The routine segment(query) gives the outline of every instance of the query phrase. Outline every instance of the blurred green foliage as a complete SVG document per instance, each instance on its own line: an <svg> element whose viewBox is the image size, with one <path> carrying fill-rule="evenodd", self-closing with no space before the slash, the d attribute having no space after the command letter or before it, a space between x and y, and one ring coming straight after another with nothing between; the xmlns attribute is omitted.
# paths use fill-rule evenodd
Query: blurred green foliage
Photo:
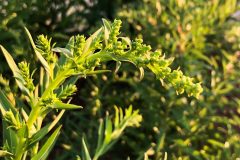
<svg viewBox="0 0 240 160"><path fill-rule="evenodd" d="M140 111L143 117L143 121L140 128L130 128L113 149L105 155L102 159L127 159L128 155L132 159L143 159L144 153L150 159L157 160L163 157L165 151L170 159L235 159L240 157L240 89L240 61L240 23L234 12L240 9L238 0L151 0L113 1L109 0L77 1L72 0L66 1L12 1L6 4L2 3L0 11L1 26L0 31L0 43L16 53L23 54L28 46L25 42L21 26L27 26L35 36L40 33L47 34L60 41L75 33L89 33L100 21L102 17L111 19L117 17L124 20L123 33L132 37L138 37L143 38L145 43L150 44L155 49L160 47L167 57L172 56L176 57L174 65L180 66L186 75L193 76L203 83L204 92L198 100L175 94L174 90L170 88L164 89L151 73L145 71L145 78L139 83L140 73L130 64L123 64L117 74L107 74L99 76L94 76L89 80L82 79L76 84L79 89L72 102L86 106L83 112L71 112L63 117L63 135L57 143L58 147L51 158L58 157L58 159L73 159L80 151L82 138L84 132L90 148L96 145L98 122L100 118L104 117L107 110L113 113L113 106L127 106L131 104ZM114 68L114 64L110 62L102 66L104 70L106 66ZM75 8L72 14L66 15L71 7ZM5 71L0 58L1 72ZM61 150L68 150L66 154L61 154Z"/></svg>

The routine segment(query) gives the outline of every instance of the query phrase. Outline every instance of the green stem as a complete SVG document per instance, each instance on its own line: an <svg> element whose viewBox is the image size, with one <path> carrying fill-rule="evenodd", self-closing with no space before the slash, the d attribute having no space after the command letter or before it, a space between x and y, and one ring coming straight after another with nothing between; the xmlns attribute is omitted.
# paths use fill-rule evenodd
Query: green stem
<svg viewBox="0 0 240 160"><path fill-rule="evenodd" d="M66 69L56 76L56 77L50 84L44 92L41 98L42 99L46 98L52 91L56 88L67 78L73 73L73 70L71 69ZM33 126L33 125L39 116L41 110L40 103L42 101L38 101L38 102L35 107L33 107L32 111L30 113L29 118L27 122L27 125L30 131Z"/></svg>
<svg viewBox="0 0 240 160"><path fill-rule="evenodd" d="M27 129L25 124L24 126L23 126L19 129L17 134L19 139L18 142L17 146L16 147L15 160L22 160L22 156L23 158L25 151L25 146L26 148L25 144L26 140Z"/></svg>

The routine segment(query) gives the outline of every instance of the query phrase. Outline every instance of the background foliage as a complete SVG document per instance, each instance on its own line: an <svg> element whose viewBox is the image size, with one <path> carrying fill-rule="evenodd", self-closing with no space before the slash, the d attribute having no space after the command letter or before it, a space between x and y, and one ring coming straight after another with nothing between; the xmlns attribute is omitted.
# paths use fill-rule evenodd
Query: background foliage
<svg viewBox="0 0 240 160"><path fill-rule="evenodd" d="M239 77L240 61L240 23L235 13L239 8L239 2L235 0L215 0L211 1L197 0L162 0L112 1L108 0L80 1L71 0L67 1L14 1L4 1L0 5L0 35L0 43L13 53L20 59L24 59L24 55L30 51L22 26L29 28L34 37L41 33L52 36L54 41L64 42L69 36L78 33L91 33L100 23L102 17L111 19L118 18L124 20L122 33L134 37L142 37L145 43L150 44L155 48L160 48L167 57L172 56L176 57L174 66L180 66L186 75L192 76L203 83L204 91L199 100L176 94L174 90L170 88L165 89L155 78L153 74L146 72L143 80L139 83L139 72L130 64L123 64L117 74L107 74L99 76L94 76L89 80L80 79L77 83L79 91L75 94L73 102L85 106L84 111L70 112L62 118L63 128L62 135L57 142L57 149L52 153L51 158L58 157L58 159L72 159L81 153L82 133L85 133L89 148L93 149L96 143L98 120L104 117L107 109L112 115L114 105L126 107L132 104L134 108L138 109L143 116L143 120L140 128L129 128L114 148L107 153L103 159L127 159L128 155L132 159L143 159L144 152L151 159L158 159L163 157L164 152L168 153L169 159L217 159L235 159L240 156L239 128L240 124L240 101L239 92L240 82ZM0 57L1 66L0 70L4 77L10 77L4 59ZM107 67L114 68L114 64L110 62L102 66L103 69ZM6 83L1 77L1 86L7 90Z"/></svg>

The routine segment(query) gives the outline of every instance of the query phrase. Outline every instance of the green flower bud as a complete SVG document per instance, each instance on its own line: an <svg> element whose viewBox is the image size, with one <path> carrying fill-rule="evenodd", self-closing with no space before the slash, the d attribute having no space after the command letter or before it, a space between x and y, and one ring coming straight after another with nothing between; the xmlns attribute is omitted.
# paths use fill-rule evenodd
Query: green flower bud
<svg viewBox="0 0 240 160"><path fill-rule="evenodd" d="M84 47L86 43L86 38L82 35L77 35L75 38L75 51L74 52L76 56L80 56L82 54Z"/></svg>
<svg viewBox="0 0 240 160"><path fill-rule="evenodd" d="M62 89L58 96L56 96L60 99L66 99L68 97L73 95L73 93L77 91L77 89L76 85L71 84L66 86L64 87L66 88L62 88Z"/></svg>
<svg viewBox="0 0 240 160"><path fill-rule="evenodd" d="M22 76L24 81L24 86L25 84L26 88L28 88L30 92L34 90L35 88L35 86L34 86L32 77L30 76L29 65L28 63L23 61L24 62L19 63L18 65Z"/></svg>
<svg viewBox="0 0 240 160"><path fill-rule="evenodd" d="M51 47L51 38L48 39L47 36L41 35L40 34L37 38L37 46L36 44L37 48L41 51L42 56L46 59L48 63L55 63L57 59L57 58L54 54L51 49L55 44L54 43Z"/></svg>

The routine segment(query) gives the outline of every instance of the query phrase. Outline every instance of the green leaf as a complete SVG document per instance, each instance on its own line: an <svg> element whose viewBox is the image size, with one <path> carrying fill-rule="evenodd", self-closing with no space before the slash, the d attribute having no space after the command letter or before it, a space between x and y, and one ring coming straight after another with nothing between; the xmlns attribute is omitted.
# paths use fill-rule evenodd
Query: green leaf
<svg viewBox="0 0 240 160"><path fill-rule="evenodd" d="M99 127L98 132L98 139L97 148L95 154L98 153L102 145L104 136L104 126L103 121L101 118Z"/></svg>
<svg viewBox="0 0 240 160"><path fill-rule="evenodd" d="M116 61L116 67L114 72L117 73L121 66L121 61Z"/></svg>
<svg viewBox="0 0 240 160"><path fill-rule="evenodd" d="M74 73L71 75L76 76L74 75L85 76L92 75L105 73L110 72L112 71L110 70L97 70L95 71L88 71L84 73L80 72L82 73Z"/></svg>
<svg viewBox="0 0 240 160"><path fill-rule="evenodd" d="M31 137L29 141L28 148L30 148L35 144L40 141L43 137L47 135L57 123L61 118L65 111L66 110L62 110L54 120L54 121L48 124L42 128Z"/></svg>
<svg viewBox="0 0 240 160"><path fill-rule="evenodd" d="M85 142L84 138L82 138L83 152L83 159L86 160L91 160L91 158L87 147Z"/></svg>
<svg viewBox="0 0 240 160"><path fill-rule="evenodd" d="M122 41L126 43L129 47L131 49L132 48L132 44L130 38L126 37L118 37L123 40Z"/></svg>
<svg viewBox="0 0 240 160"><path fill-rule="evenodd" d="M11 152L14 153L15 153L15 148L17 144L17 135L15 131L14 131L10 128L9 127L5 121L3 119L2 123L2 127L3 131L2 136L3 134L3 142L6 142L9 146ZM0 90L0 108L2 115L4 115L6 111L12 111L15 116L17 113L16 109L15 109L11 103L7 98L4 93Z"/></svg>
<svg viewBox="0 0 240 160"><path fill-rule="evenodd" d="M102 19L103 25L109 30L111 30L111 25L109 21L103 18Z"/></svg>
<svg viewBox="0 0 240 160"><path fill-rule="evenodd" d="M119 110L116 105L115 107L114 105L115 111L115 117L114 122L114 126L117 127L119 126Z"/></svg>
<svg viewBox="0 0 240 160"><path fill-rule="evenodd" d="M72 38L71 36L66 46L66 50L67 48L71 53L71 55L73 55L75 44L75 39L73 35Z"/></svg>
<svg viewBox="0 0 240 160"><path fill-rule="evenodd" d="M107 115L105 123L106 130L105 128L105 137L104 144L108 144L111 140L112 128L112 123L109 117Z"/></svg>
<svg viewBox="0 0 240 160"><path fill-rule="evenodd" d="M47 62L43 57L39 51L38 51L36 46L34 42L30 33L26 27L24 27L29 39L35 53L37 57L44 67L46 71L47 71L50 76L51 76L50 67Z"/></svg>
<svg viewBox="0 0 240 160"><path fill-rule="evenodd" d="M21 91L26 94L29 95L29 91L24 85L24 80L21 74L19 73L21 73L15 62L10 54L4 47L0 45L0 47L4 55L4 56L6 59L9 66L12 71L18 85Z"/></svg>
<svg viewBox="0 0 240 160"><path fill-rule="evenodd" d="M57 109L80 109L84 107L72 104L68 104L58 101L56 102L52 105L52 108Z"/></svg>
<svg viewBox="0 0 240 160"><path fill-rule="evenodd" d="M49 154L53 147L56 141L60 131L61 127L62 126L59 126L48 139L40 150L31 160L45 160Z"/></svg>
<svg viewBox="0 0 240 160"><path fill-rule="evenodd" d="M65 48L57 47L52 49L53 52L62 53L67 57L73 57L73 53L69 50Z"/></svg>
<svg viewBox="0 0 240 160"><path fill-rule="evenodd" d="M89 53L89 49L90 49L93 42L94 41L98 38L99 38L99 37L102 32L102 28L99 29L86 40L86 43L84 47L82 57L86 57Z"/></svg>
<svg viewBox="0 0 240 160"><path fill-rule="evenodd" d="M110 35L111 26L109 22L105 19L102 19L104 26L104 40L106 45L108 45L109 33Z"/></svg>
<svg viewBox="0 0 240 160"><path fill-rule="evenodd" d="M8 99L2 90L0 90L0 108L4 109L6 111L11 110L15 115L17 112L15 108L12 104Z"/></svg>

